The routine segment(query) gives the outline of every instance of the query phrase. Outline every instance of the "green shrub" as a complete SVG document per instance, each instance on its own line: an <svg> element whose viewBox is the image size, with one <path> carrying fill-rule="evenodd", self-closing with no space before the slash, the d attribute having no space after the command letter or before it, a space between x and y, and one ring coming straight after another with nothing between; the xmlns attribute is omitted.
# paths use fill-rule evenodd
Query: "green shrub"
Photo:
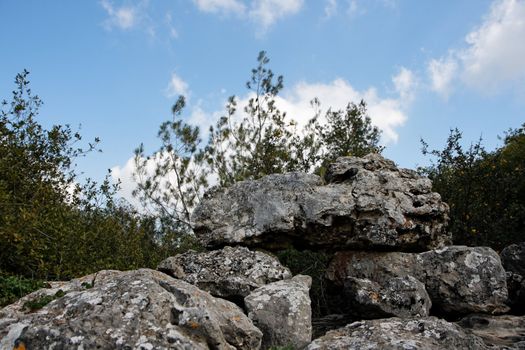
<svg viewBox="0 0 525 350"><path fill-rule="evenodd" d="M50 287L44 281L28 278L20 276L0 276L0 307L3 307L12 303L24 296L28 294L41 288Z"/></svg>

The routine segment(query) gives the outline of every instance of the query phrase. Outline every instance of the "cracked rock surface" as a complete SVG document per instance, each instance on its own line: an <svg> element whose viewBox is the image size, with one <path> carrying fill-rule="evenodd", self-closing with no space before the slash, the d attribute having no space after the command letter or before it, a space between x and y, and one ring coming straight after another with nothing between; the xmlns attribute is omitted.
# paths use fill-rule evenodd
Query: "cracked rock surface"
<svg viewBox="0 0 525 350"><path fill-rule="evenodd" d="M294 173L269 175L258 180L239 182L226 189L218 189L208 192L194 212L192 218L195 234L206 247L213 248L228 245L260 246L270 250L286 248L292 245L312 248L333 249L348 249L422 251L440 247L450 243L450 236L445 229L448 222L448 207L437 193L431 191L430 179L418 175L415 171L397 168L394 163L377 154L370 154L362 158L354 157L342 157L329 167L326 177L327 183L314 174Z"/></svg>
<svg viewBox="0 0 525 350"><path fill-rule="evenodd" d="M291 279L275 282L261 287L255 290L245 298L245 302L248 315L254 323L263 333L262 348L266 349L274 347L283 347L292 345L296 349L301 349L310 343L312 334L311 305L309 291L312 281L311 276L297 275Z"/></svg>
<svg viewBox="0 0 525 350"><path fill-rule="evenodd" d="M227 247L219 250L199 253L194 251L189 251L166 259L159 264L158 269L174 277L185 281L215 296L226 298L244 298L253 290L269 283L293 277L290 270L280 264L277 258L258 251L252 251L244 247Z"/></svg>
<svg viewBox="0 0 525 350"><path fill-rule="evenodd" d="M429 350L434 349L458 349L473 350L490 349L479 337L466 332L458 325L433 317L410 319L391 318L354 322L342 328L328 332L323 336L313 341L306 349L311 350L376 349L412 350L421 349Z"/></svg>
<svg viewBox="0 0 525 350"><path fill-rule="evenodd" d="M262 334L236 304L217 298L183 281L177 280L163 273L147 269L131 271L102 271L97 274L92 285L81 284L85 282L91 283L93 276L63 284L61 289L67 293L34 312L27 312L23 306L26 301L35 299L44 294L55 294L56 290L40 290L25 297L18 302L0 310L0 349L12 349L15 340L20 339L24 341L28 349L206 349L260 349Z"/></svg>
<svg viewBox="0 0 525 350"><path fill-rule="evenodd" d="M336 253L327 270L328 279L342 287L346 278L350 277L370 279L384 286L390 278L397 277L413 276L424 284L433 305L442 312L450 314L463 314L475 312L496 313L502 313L508 311L506 304L508 296L505 272L498 255L492 248L482 247L449 246L444 248L421 253L379 252L361 252L349 251Z"/></svg>

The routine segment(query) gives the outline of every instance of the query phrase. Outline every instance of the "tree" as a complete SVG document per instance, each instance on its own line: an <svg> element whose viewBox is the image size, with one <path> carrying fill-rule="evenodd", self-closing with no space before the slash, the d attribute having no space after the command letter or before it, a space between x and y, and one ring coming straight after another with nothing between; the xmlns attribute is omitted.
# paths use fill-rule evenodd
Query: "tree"
<svg viewBox="0 0 525 350"><path fill-rule="evenodd" d="M182 95L172 107L173 120L165 122L161 125L158 135L161 141L161 147L150 155L145 154L143 144L136 150L135 157L137 187L134 193L144 206L153 210L159 217L160 222L168 223L182 233L190 231L190 214L211 182L216 182L218 186L227 187L238 181L256 179L266 175L291 171L310 172L340 156L353 155L361 156L371 152L381 152L383 148L379 144L380 130L372 125L366 111L366 104L362 101L358 106L350 102L345 110L333 111L329 108L323 120L320 110L320 103L316 98L312 103L315 115L303 128L299 128L298 123L277 107L277 96L283 88L283 76L277 76L267 66L270 60L262 50L257 57L257 67L252 69L250 79L245 83L250 95L244 106L238 107L240 101L235 95L228 98L225 114L210 128L208 141L203 147L199 135L199 129L184 122L181 116L186 100Z"/></svg>
<svg viewBox="0 0 525 350"><path fill-rule="evenodd" d="M274 73L265 66L270 62L265 52L261 51L258 57L258 66L252 70L252 75L246 86L252 94L243 110L244 113L238 113L237 108L238 101L234 95L230 97L226 106L227 113L217 121L215 128L210 128L210 138L205 150L206 158L211 169L218 175L220 186L228 186L237 181L249 179L256 179L272 173L282 173L291 167L287 165L291 162L290 145L290 140L293 135L290 127L294 125L294 120L287 121L286 115L277 108L275 98L283 87L283 77L279 76L274 81Z"/></svg>
<svg viewBox="0 0 525 350"><path fill-rule="evenodd" d="M119 185L110 183L109 176L100 184L88 179L82 183L78 180L75 170L75 159L95 150L100 140L96 139L85 147L78 147L83 138L67 125L55 125L46 130L38 120L38 113L43 101L32 93L28 79L29 73L25 71L16 76L15 82L16 86L11 99L2 101L0 116L0 276L7 275L5 281L20 280L9 275L18 275L48 279L60 279L74 277L104 269L125 269L143 266L153 267L166 254L163 237L155 225L151 224L152 218L139 213L125 204L116 200L114 195Z"/></svg>
<svg viewBox="0 0 525 350"><path fill-rule="evenodd" d="M491 152L485 150L480 139L465 150L461 144L462 134L458 129L452 130L442 151L435 150L429 151L427 144L423 141L423 154L435 157L436 161L428 167L420 169L422 173L429 176L433 182L433 188L450 206L450 220L449 229L453 233L454 244L487 245L499 250L508 244L525 240L525 234L525 128L520 128L507 132L502 146Z"/></svg>

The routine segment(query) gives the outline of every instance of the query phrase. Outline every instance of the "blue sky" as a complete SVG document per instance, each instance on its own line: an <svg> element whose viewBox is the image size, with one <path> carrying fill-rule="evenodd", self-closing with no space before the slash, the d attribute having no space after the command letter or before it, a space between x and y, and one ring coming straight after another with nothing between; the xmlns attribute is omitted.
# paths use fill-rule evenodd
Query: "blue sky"
<svg viewBox="0 0 525 350"><path fill-rule="evenodd" d="M133 186L129 180L133 150L142 142L150 153L158 146L156 135L159 124L170 117L170 109L178 94L188 95L187 120L206 127L222 112L226 98L233 94L246 99L245 82L260 50L267 50L273 72L284 75L285 88L278 103L295 118L303 121L312 116L307 102L317 95L325 107L339 108L363 98L367 101L373 122L383 130L383 142L387 147L385 155L406 168L427 163L421 154L419 139L424 138L434 148L442 148L451 127L462 129L467 144L483 136L488 149L499 145L498 135L525 122L525 0L458 0L440 1L400 0L121 0L84 1L0 0L0 36L2 44L0 71L0 97L9 98L14 76L25 68L29 70L33 89L44 101L40 119L46 126L55 123L81 125L85 140L101 137L103 153L91 155L79 162L79 170L99 180L110 167L123 182L127 194Z"/></svg>

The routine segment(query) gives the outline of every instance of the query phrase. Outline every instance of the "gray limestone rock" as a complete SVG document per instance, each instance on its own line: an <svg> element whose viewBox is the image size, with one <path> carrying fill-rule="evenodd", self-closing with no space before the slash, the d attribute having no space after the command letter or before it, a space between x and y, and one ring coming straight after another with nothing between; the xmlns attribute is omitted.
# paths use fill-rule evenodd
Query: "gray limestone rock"
<svg viewBox="0 0 525 350"><path fill-rule="evenodd" d="M22 339L28 349L189 349L260 349L262 334L235 304L222 299L216 298L194 286L154 270L143 269L133 271L102 271L95 276L91 276L65 284L60 288L67 294L52 301L40 309L30 313L24 309L24 303L43 295L56 293L55 289L38 291L5 308L0 311L0 349L12 349L15 339Z"/></svg>
<svg viewBox="0 0 525 350"><path fill-rule="evenodd" d="M381 285L385 284L388 279L395 277L413 276L424 284L434 307L441 312L454 314L459 313L485 312L490 313L502 313L508 311L506 304L507 294L506 276L497 253L489 248L481 247L450 246L440 249L421 253L377 252L354 252L350 251L336 253L327 270L327 278L337 285L343 286L346 277L364 278L377 282Z"/></svg>
<svg viewBox="0 0 525 350"><path fill-rule="evenodd" d="M310 350L383 349L415 350L448 349L482 350L488 348L479 337L467 333L459 326L434 317L424 317L426 318L407 319L393 318L363 321L355 322L336 330L329 331L324 336L313 341L306 349Z"/></svg>
<svg viewBox="0 0 525 350"><path fill-rule="evenodd" d="M386 279L382 285L368 279L361 279L352 277L348 277L344 283L344 291L350 303L352 312L360 316L364 319L370 319L388 317L392 316L396 317L405 318L417 316L423 317L428 315L432 304L423 283L411 276Z"/></svg>
<svg viewBox="0 0 525 350"><path fill-rule="evenodd" d="M263 333L262 348L267 349L272 347L287 346L292 346L296 349L301 349L311 341L312 332L311 309L311 303L309 295L309 291L312 281L311 277L302 275L298 275L289 280L285 280L272 283L261 287L255 290L245 298L245 302L249 317L254 323Z"/></svg>
<svg viewBox="0 0 525 350"><path fill-rule="evenodd" d="M510 305L514 312L521 314L525 313L525 242L517 244L513 244L503 249L500 254L503 266L507 273L507 283L509 294L508 304Z"/></svg>
<svg viewBox="0 0 525 350"><path fill-rule="evenodd" d="M394 163L376 154L370 154L363 158L351 157L340 158L329 168L327 176L328 184L324 184L319 176L301 173L293 173L270 175L255 181L245 181L237 183L226 189L217 189L208 193L195 210L192 218L195 233L204 245L211 247L230 245L260 246L269 249L285 248L291 245L297 246L332 249L361 249L370 250L377 248L393 250L422 251L443 246L450 243L450 236L445 230L448 219L448 206L442 202L439 194L432 192L430 181L413 171L395 167Z"/></svg>
<svg viewBox="0 0 525 350"><path fill-rule="evenodd" d="M422 253L418 255L418 264L423 267L424 276L422 279L433 302L438 308L448 313L473 313L477 312L486 313L503 313L509 310L506 304L508 294L506 280L506 275L498 255L493 249L486 247L451 246L441 249Z"/></svg>
<svg viewBox="0 0 525 350"><path fill-rule="evenodd" d="M495 349L525 349L525 316L502 315L498 316L482 314L476 314L465 317L457 324L461 326L469 333L478 336L489 346Z"/></svg>
<svg viewBox="0 0 525 350"><path fill-rule="evenodd" d="M501 251L500 255L503 266L505 270L525 277L525 242L522 242L518 244L513 244L506 247Z"/></svg>
<svg viewBox="0 0 525 350"><path fill-rule="evenodd" d="M199 253L192 250L166 259L159 264L158 269L176 278L181 279L196 286L201 289L206 291L215 296L231 299L243 298L256 288L275 281L291 278L292 274L288 268L282 266L276 258L262 252L250 250L244 247L225 247L221 250Z"/></svg>

